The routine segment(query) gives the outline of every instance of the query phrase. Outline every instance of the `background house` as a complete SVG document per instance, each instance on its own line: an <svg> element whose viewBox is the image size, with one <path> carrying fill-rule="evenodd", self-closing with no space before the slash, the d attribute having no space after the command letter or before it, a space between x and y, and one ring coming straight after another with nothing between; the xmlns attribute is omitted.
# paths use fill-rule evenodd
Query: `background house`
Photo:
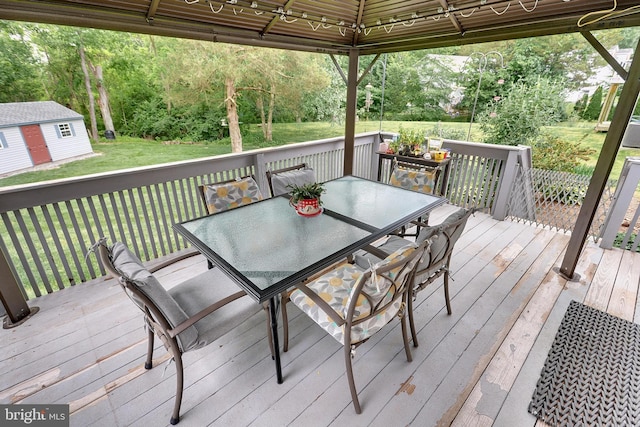
<svg viewBox="0 0 640 427"><path fill-rule="evenodd" d="M42 102L0 103L0 175L47 163L93 153L82 115L53 101Z"/></svg>

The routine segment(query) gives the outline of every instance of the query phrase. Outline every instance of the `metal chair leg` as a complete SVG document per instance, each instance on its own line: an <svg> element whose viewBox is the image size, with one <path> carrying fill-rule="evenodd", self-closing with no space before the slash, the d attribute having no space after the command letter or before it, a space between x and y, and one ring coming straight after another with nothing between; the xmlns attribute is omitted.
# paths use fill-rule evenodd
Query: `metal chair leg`
<svg viewBox="0 0 640 427"><path fill-rule="evenodd" d="M289 300L289 295L286 291L281 294L281 307L283 323L283 352L287 352L288 350L289 333L288 326L288 315L286 307Z"/></svg>
<svg viewBox="0 0 640 427"><path fill-rule="evenodd" d="M412 362L412 356L408 338L407 331L405 313L403 313L400 319L404 346L407 359L408 362ZM413 332L412 330L412 334L413 336Z"/></svg>
<svg viewBox="0 0 640 427"><path fill-rule="evenodd" d="M173 414L170 420L170 425L175 425L179 422L180 418L180 411L183 392L184 378L183 367L183 363L179 349L177 347L177 343L173 342L172 341L171 345L174 361L176 365L176 378L177 382L176 387L176 394L174 406Z"/></svg>
<svg viewBox="0 0 640 427"><path fill-rule="evenodd" d="M446 306L448 315L452 315L452 310L450 301L449 288L449 273L448 268L447 270L444 274L444 290Z"/></svg>
<svg viewBox="0 0 640 427"><path fill-rule="evenodd" d="M154 337L155 335L153 329L147 323L148 335L148 342L147 357L144 365L146 370L152 369L153 365L152 359L153 357L154 341Z"/></svg>
<svg viewBox="0 0 640 427"><path fill-rule="evenodd" d="M411 334L412 339L414 347L418 347L419 345L416 332L414 320L413 309L413 297L414 293L412 289L411 291L407 292L407 307L408 317Z"/></svg>
<svg viewBox="0 0 640 427"><path fill-rule="evenodd" d="M273 345L273 340L271 326L271 322L268 303L263 303L263 309L265 313L266 317L267 337L268 337L269 345L272 357L272 359L275 358L275 351Z"/></svg>
<svg viewBox="0 0 640 427"><path fill-rule="evenodd" d="M352 363L351 359L352 357L351 346L345 343L344 348L346 371L353 403L356 414L361 414L362 412L359 401L353 375Z"/></svg>

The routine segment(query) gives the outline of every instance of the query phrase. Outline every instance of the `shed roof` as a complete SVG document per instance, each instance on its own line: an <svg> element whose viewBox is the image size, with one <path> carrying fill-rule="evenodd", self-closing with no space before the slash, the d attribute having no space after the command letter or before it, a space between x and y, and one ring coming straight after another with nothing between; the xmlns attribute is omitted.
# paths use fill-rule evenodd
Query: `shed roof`
<svg viewBox="0 0 640 427"><path fill-rule="evenodd" d="M82 115L54 101L41 101L37 102L0 103L0 127L4 127L58 121L83 119Z"/></svg>
<svg viewBox="0 0 640 427"><path fill-rule="evenodd" d="M640 9L636 0L495 0L125 0L0 0L0 19L20 20L152 34L259 46L343 54L354 48L362 55L449 46L518 38L640 25Z"/></svg>

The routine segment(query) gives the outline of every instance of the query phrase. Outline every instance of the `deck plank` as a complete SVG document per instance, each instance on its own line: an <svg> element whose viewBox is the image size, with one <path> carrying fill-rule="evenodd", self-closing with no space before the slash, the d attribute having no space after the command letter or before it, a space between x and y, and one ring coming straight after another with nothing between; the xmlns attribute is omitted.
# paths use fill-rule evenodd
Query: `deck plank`
<svg viewBox="0 0 640 427"><path fill-rule="evenodd" d="M632 252L626 251L622 253L622 258L620 263L609 303L606 309L608 313L626 320L633 322L636 307L636 303L640 278L640 265Z"/></svg>
<svg viewBox="0 0 640 427"><path fill-rule="evenodd" d="M555 301L550 301L552 308L545 320L541 329L537 327L526 332L535 336L535 341L510 390L508 395L495 419L494 426L526 426L535 425L543 427L545 423L539 423L527 410L548 353L551 347L553 340L571 300L582 302L589 288L599 264L602 260L603 251L590 242L585 248L576 267L576 271L580 276L580 281L566 281L562 290ZM561 276L551 276L551 280L561 280Z"/></svg>
<svg viewBox="0 0 640 427"><path fill-rule="evenodd" d="M496 416L515 380L535 341L536 331L541 329L552 308L554 302L566 283L558 274L550 269L561 260L559 255L566 246L568 240L568 236L556 235L552 242L541 251L544 256L538 257L528 272L528 277L524 278L533 284L530 288L532 292L531 298L522 302L527 303L526 309L516 312L519 316L482 376L481 380L476 383L473 390L460 411L454 411L456 417L452 424L456 426L473 426L492 425ZM542 281L536 276L547 271Z"/></svg>

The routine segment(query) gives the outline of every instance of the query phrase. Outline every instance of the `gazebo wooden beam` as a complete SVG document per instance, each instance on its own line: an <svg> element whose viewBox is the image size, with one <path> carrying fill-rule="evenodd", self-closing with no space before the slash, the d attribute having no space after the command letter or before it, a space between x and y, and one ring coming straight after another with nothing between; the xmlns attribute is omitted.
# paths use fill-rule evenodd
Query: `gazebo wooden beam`
<svg viewBox="0 0 640 427"><path fill-rule="evenodd" d="M580 279L574 273L581 253L587 240L592 223L607 182L614 164L623 137L640 93L640 40L636 47L634 57L628 74L628 78L623 87L610 127L608 131L591 180L569 241L568 247L559 270L560 274L567 279L574 280Z"/></svg>

